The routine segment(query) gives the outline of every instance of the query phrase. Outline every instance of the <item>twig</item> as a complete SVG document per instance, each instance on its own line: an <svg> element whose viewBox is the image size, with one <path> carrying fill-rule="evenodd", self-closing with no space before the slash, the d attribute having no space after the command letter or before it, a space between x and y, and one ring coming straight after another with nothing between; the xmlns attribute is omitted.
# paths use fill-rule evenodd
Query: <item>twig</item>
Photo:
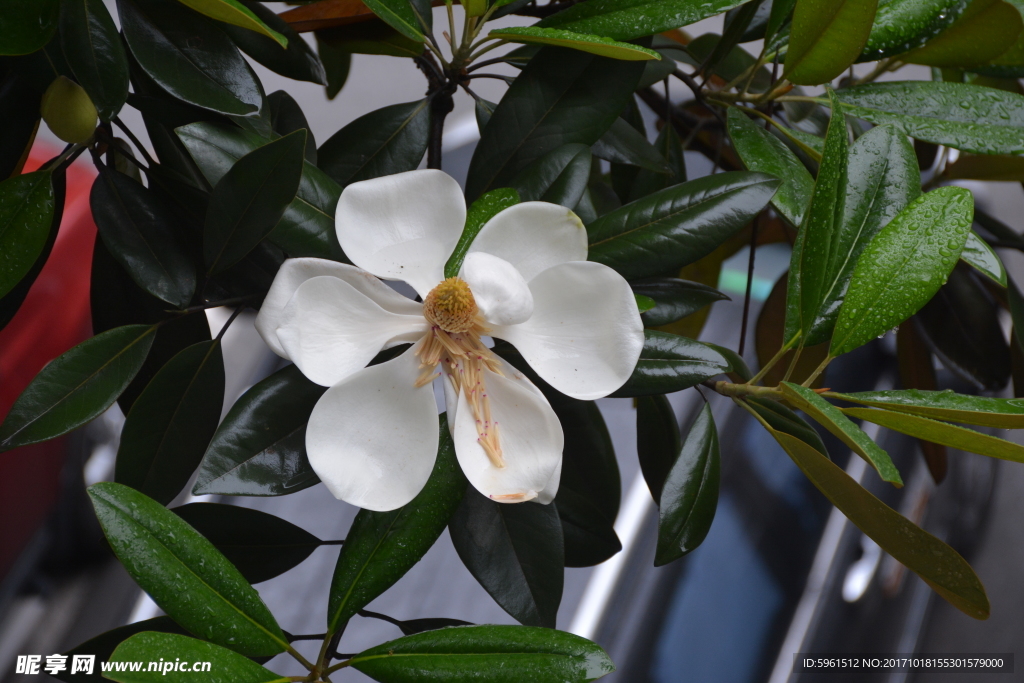
<svg viewBox="0 0 1024 683"><path fill-rule="evenodd" d="M145 159L148 165L152 166L156 165L155 160L151 157L146 149L135 135L118 117L113 117L112 122L119 128L120 128L136 147Z"/></svg>

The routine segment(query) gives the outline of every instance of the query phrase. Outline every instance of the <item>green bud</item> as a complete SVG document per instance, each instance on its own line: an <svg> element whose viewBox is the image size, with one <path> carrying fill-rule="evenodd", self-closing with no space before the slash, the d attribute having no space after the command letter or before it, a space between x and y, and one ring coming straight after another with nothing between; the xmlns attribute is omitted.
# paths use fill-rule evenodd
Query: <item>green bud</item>
<svg viewBox="0 0 1024 683"><path fill-rule="evenodd" d="M488 0L463 0L462 4L468 16L473 17L481 16L486 13L488 6Z"/></svg>
<svg viewBox="0 0 1024 683"><path fill-rule="evenodd" d="M43 96L41 104L41 116L53 133L61 140L71 143L84 143L91 138L98 122L98 114L95 106L86 92L81 86L64 76L60 76L49 85Z"/></svg>

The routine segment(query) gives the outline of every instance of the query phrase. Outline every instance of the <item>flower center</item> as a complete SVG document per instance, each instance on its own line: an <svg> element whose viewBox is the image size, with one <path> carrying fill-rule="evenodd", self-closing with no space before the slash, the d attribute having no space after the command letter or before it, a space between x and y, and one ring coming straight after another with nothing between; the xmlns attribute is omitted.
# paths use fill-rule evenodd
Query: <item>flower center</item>
<svg viewBox="0 0 1024 683"><path fill-rule="evenodd" d="M476 323L478 308L472 293L467 283L458 277L452 277L444 280L428 293L424 302L424 315L428 321L445 331L451 333L462 333L470 330Z"/></svg>

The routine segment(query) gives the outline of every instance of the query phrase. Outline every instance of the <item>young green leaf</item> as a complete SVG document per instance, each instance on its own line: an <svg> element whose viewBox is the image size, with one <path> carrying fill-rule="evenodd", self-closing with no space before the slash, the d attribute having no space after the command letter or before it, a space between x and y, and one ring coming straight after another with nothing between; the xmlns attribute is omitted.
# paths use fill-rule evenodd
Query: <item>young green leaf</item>
<svg viewBox="0 0 1024 683"><path fill-rule="evenodd" d="M512 188L500 188L486 193L473 202L467 211L466 221L460 238L455 247L445 266L445 277L452 277L458 275L466 255L474 240L486 223L492 218L505 209L521 202L516 190Z"/></svg>
<svg viewBox="0 0 1024 683"><path fill-rule="evenodd" d="M982 426L1010 429L1024 428L1024 401L1017 399L1007 399L957 394L951 390L937 391L927 391L914 389L829 395L840 400L905 413L936 419Z"/></svg>
<svg viewBox="0 0 1024 683"><path fill-rule="evenodd" d="M4 1L0 15L0 55L23 55L35 52L46 45L57 29L61 0L35 0L31 2L21 2L17 0Z"/></svg>
<svg viewBox="0 0 1024 683"><path fill-rule="evenodd" d="M727 115L729 135L738 154L748 169L777 177L783 182L771 201L774 207L794 226L801 226L814 189L814 180L804 165L782 141L763 127L752 121L738 108L730 108Z"/></svg>
<svg viewBox="0 0 1024 683"><path fill-rule="evenodd" d="M720 477L720 456L718 435L709 404L705 403L691 427L680 452L666 478L659 502L660 512L655 566L663 566L689 553L702 543L710 529L717 508Z"/></svg>
<svg viewBox="0 0 1024 683"><path fill-rule="evenodd" d="M355 655L350 666L377 680L386 682L413 681L451 681L470 680L481 683L511 683L515 681L529 681L533 683L587 683L614 671L614 666L605 652L598 645L573 634L536 627L487 625L447 628L414 635L387 642Z"/></svg>
<svg viewBox="0 0 1024 683"><path fill-rule="evenodd" d="M237 0L270 30L285 38L286 48L275 38L264 33L231 24L226 24L220 27L242 51L267 68L288 78L324 85L329 84L324 65L308 43L272 10L256 0Z"/></svg>
<svg viewBox="0 0 1024 683"><path fill-rule="evenodd" d="M289 570L302 562L322 543L320 539L292 523L256 509L217 503L190 503L171 510L207 539L236 567L246 580L253 584L268 580Z"/></svg>
<svg viewBox="0 0 1024 683"><path fill-rule="evenodd" d="M611 396L618 397L632 397L671 393L694 386L708 378L727 372L731 369L729 362L722 354L709 346L688 338L653 330L645 330L645 343L636 368L628 381Z"/></svg>
<svg viewBox="0 0 1024 683"><path fill-rule="evenodd" d="M984 619L989 616L990 606L984 587L971 567L957 552L880 501L834 464L812 447L790 434L769 430L772 435L811 481L849 520L895 559L916 573L938 593L955 607L973 618Z"/></svg>
<svg viewBox="0 0 1024 683"><path fill-rule="evenodd" d="M963 0L891 0L887 2L880 2L867 43L857 62L875 61L903 53L918 47L936 36L958 19L969 4Z"/></svg>
<svg viewBox="0 0 1024 683"><path fill-rule="evenodd" d="M122 430L115 468L115 481L139 490L162 504L169 504L188 482L200 461L220 418L224 393L224 363L219 339L191 345L173 357L156 375L132 406Z"/></svg>
<svg viewBox="0 0 1024 683"><path fill-rule="evenodd" d="M649 297L654 303L654 307L642 312L642 319L646 327L657 327L671 323L692 314L716 301L729 300L729 297L718 290L703 284L672 278L658 278L631 282L631 287L636 295Z"/></svg>
<svg viewBox="0 0 1024 683"><path fill-rule="evenodd" d="M724 12L743 3L743 0L710 0L699 3L688 0L590 0L585 3L579 3L542 20L536 26L544 28L557 28L580 33L593 34L617 40L629 40L678 28Z"/></svg>
<svg viewBox="0 0 1024 683"><path fill-rule="evenodd" d="M183 4L211 18L261 34L273 40L283 48L287 48L290 40L277 31L271 28L250 9L237 0L177 0Z"/></svg>
<svg viewBox="0 0 1024 683"><path fill-rule="evenodd" d="M1002 287L1007 287L1007 276L1005 268L1001 260L991 246L973 231L971 231L961 253L960 259Z"/></svg>
<svg viewBox="0 0 1024 683"><path fill-rule="evenodd" d="M969 233L973 215L973 199L970 191L954 187L944 187L925 194L913 202L880 231L864 251L854 269L847 294L838 315L830 350L832 357L849 352L892 328L918 311L938 290L954 267Z"/></svg>
<svg viewBox="0 0 1024 683"><path fill-rule="evenodd" d="M128 95L129 76L127 59L122 42L112 18L102 0L71 0L63 3L60 19L60 34L61 48L78 83L85 89L98 111L101 120L109 121L119 112Z"/></svg>
<svg viewBox="0 0 1024 683"><path fill-rule="evenodd" d="M903 485L901 476L887 453L882 449L855 424L846 417L841 411L812 390L789 382L783 382L779 385L785 397L793 406L806 413L874 467L882 479L899 487Z"/></svg>
<svg viewBox="0 0 1024 683"><path fill-rule="evenodd" d="M115 649L109 660L114 665L104 672L104 677L122 683L185 683L196 680L198 672L209 681L227 680L221 672L229 672L231 683L286 683L290 678L272 672L248 658L215 644L178 634L150 632L143 632L128 638ZM154 670L144 669L135 672L129 665L135 662L154 662L161 665ZM118 670L117 664L122 664L125 670Z"/></svg>
<svg viewBox="0 0 1024 683"><path fill-rule="evenodd" d="M18 175L0 183L0 298L5 296L32 270L48 241L55 208L55 198L50 171L38 171L33 173Z"/></svg>
<svg viewBox="0 0 1024 683"><path fill-rule="evenodd" d="M920 47L900 56L901 60L910 63L949 68L978 66L987 63L1005 53L1016 40L1024 27L1020 12L1012 5L1002 0L973 0L954 23Z"/></svg>
<svg viewBox="0 0 1024 683"><path fill-rule="evenodd" d="M107 482L93 485L88 491L100 523L115 554L133 578L169 616L191 632L204 639L250 657L275 655L288 648L288 642L273 617L256 592L226 558L207 540L176 515L140 492L119 484Z"/></svg>
<svg viewBox="0 0 1024 683"><path fill-rule="evenodd" d="M111 330L91 338L66 352L44 367L17 399L0 428L0 452L20 446L55 438L86 424L109 408L137 373L145 360L153 341L155 328L144 325L130 325Z"/></svg>
<svg viewBox="0 0 1024 683"><path fill-rule="evenodd" d="M424 38L419 21L409 0L365 0L364 4L368 7L379 17L393 28L409 39L418 42L423 42Z"/></svg>
<svg viewBox="0 0 1024 683"><path fill-rule="evenodd" d="M642 396L636 399L637 451L641 471L653 498L656 503L660 501L662 491L673 465L679 456L682 445L678 420L670 403L664 395Z"/></svg>
<svg viewBox="0 0 1024 683"><path fill-rule="evenodd" d="M204 230L204 255L210 275L220 272L239 261L273 230L289 205L295 198L303 172L306 131L301 130L267 144L245 155L218 181L212 192Z"/></svg>
<svg viewBox="0 0 1024 683"><path fill-rule="evenodd" d="M673 186L614 210L588 225L589 243L589 259L610 266L629 279L660 275L696 261L710 253L755 217L774 195L781 181L765 174L748 172L727 172L704 177Z"/></svg>
<svg viewBox="0 0 1024 683"><path fill-rule="evenodd" d="M618 41L600 36L559 29L529 26L527 27L506 27L490 31L488 37L515 43L548 45L565 47L610 58L631 61L662 60L660 53L638 45Z"/></svg>
<svg viewBox="0 0 1024 683"><path fill-rule="evenodd" d="M592 158L591 148L586 145L574 143L556 148L521 171L508 185L518 191L521 201L542 201L558 204L570 209L574 208L579 202L588 184Z"/></svg>
<svg viewBox="0 0 1024 683"><path fill-rule="evenodd" d="M517 504L502 504L489 499L469 486L449 525L449 530L453 544L463 562L473 576L504 610L523 624L553 628L562 596L564 567L564 544L557 506L529 502Z"/></svg>
<svg viewBox="0 0 1024 683"><path fill-rule="evenodd" d="M334 633L361 609L389 588L420 560L442 533L460 502L467 483L457 461L446 419L442 414L440 425L440 443L436 463L426 486L412 501L403 507L389 512L360 511L353 522L336 565L331 585L328 609L328 630Z"/></svg>
<svg viewBox="0 0 1024 683"><path fill-rule="evenodd" d="M843 73L861 53L868 40L879 0L797 0L793 16L793 22L783 75L794 83L802 85L816 85L828 82Z"/></svg>

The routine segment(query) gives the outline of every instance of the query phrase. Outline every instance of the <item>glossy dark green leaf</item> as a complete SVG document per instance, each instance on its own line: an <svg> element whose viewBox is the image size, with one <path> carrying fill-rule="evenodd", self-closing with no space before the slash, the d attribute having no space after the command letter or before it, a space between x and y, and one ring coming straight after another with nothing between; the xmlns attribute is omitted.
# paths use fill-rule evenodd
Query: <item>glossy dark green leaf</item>
<svg viewBox="0 0 1024 683"><path fill-rule="evenodd" d="M699 3L688 0L591 0L571 7L541 21L537 26L558 28L571 31L605 36L617 40L629 40L666 31L688 25L726 11L743 3L743 0L711 0Z"/></svg>
<svg viewBox="0 0 1024 683"><path fill-rule="evenodd" d="M750 81L750 92L763 92L771 86L771 72L766 66L757 66L757 58L739 46L734 46L715 66L715 74L727 81L744 78L753 69L753 75ZM697 37L686 46L686 51L693 59L702 64L710 59L721 42L722 37L715 33L706 33Z"/></svg>
<svg viewBox="0 0 1024 683"><path fill-rule="evenodd" d="M592 147L594 156L609 161L638 167L667 175L671 170L664 158L642 133L620 117L616 119L609 129Z"/></svg>
<svg viewBox="0 0 1024 683"><path fill-rule="evenodd" d="M520 196L514 188L500 188L486 193L473 202L467 211L466 222L459 240L445 266L445 277L452 277L458 275L464 260L472 243L480 231L489 220L502 211L520 202Z"/></svg>
<svg viewBox="0 0 1024 683"><path fill-rule="evenodd" d="M88 491L100 523L115 554L133 578L169 616L193 634L251 657L273 655L284 651L289 645L275 620L256 592L245 580L234 566L206 540L175 514L138 491L116 483L101 483L90 487Z"/></svg>
<svg viewBox="0 0 1024 683"><path fill-rule="evenodd" d="M761 173L741 172L728 172L700 178L667 188L647 197L635 201L605 215L588 225L589 243L589 259L612 267L629 279L660 275L696 261L710 253L753 219L771 199L780 184L778 179Z"/></svg>
<svg viewBox="0 0 1024 683"><path fill-rule="evenodd" d="M1000 258L989 244L973 231L969 234L960 257L962 261L970 265L980 273L984 275L1002 287L1007 287L1007 277L1006 270Z"/></svg>
<svg viewBox="0 0 1024 683"><path fill-rule="evenodd" d="M563 533L556 506L536 503L497 503L469 487L449 525L449 531L455 548L466 567L500 607L523 624L554 628L563 589L564 559Z"/></svg>
<svg viewBox="0 0 1024 683"><path fill-rule="evenodd" d="M382 644L358 654L352 659L352 667L383 683L426 683L468 680L480 683L583 683L595 680L615 670L614 666L605 652L597 645L576 635L537 627L488 625L450 628L409 636Z"/></svg>
<svg viewBox="0 0 1024 683"><path fill-rule="evenodd" d="M15 176L0 183L0 297L7 295L29 272L43 251L49 238L55 205L54 191L49 170Z"/></svg>
<svg viewBox="0 0 1024 683"><path fill-rule="evenodd" d="M368 7L379 17L394 29L413 41L423 42L424 38L419 21L409 0L367 0L364 4Z"/></svg>
<svg viewBox="0 0 1024 683"><path fill-rule="evenodd" d="M270 112L272 130L280 136L285 136L302 129L306 130L305 159L309 164L317 165L317 146L309 124L301 108L292 96L280 89L268 95L267 100Z"/></svg>
<svg viewBox="0 0 1024 683"><path fill-rule="evenodd" d="M656 503L660 501L662 489L672 467L679 455L682 445L678 420L668 399L664 395L643 396L636 399L637 450L640 467L649 490Z"/></svg>
<svg viewBox="0 0 1024 683"><path fill-rule="evenodd" d="M336 51L358 54L371 54L415 58L421 56L424 49L422 41L408 38L382 20L375 18L371 20L316 31L318 42L322 45L327 44Z"/></svg>
<svg viewBox="0 0 1024 683"><path fill-rule="evenodd" d="M175 2L168 0L118 0L118 12L125 38L132 53L146 74L170 94L190 104L221 113L245 116L259 111L262 101L261 89L254 74L229 38L216 26Z"/></svg>
<svg viewBox="0 0 1024 683"><path fill-rule="evenodd" d="M79 344L45 366L17 399L0 428L0 451L58 437L89 422L110 407L140 369L153 342L155 328L143 325L130 325L105 332Z"/></svg>
<svg viewBox="0 0 1024 683"><path fill-rule="evenodd" d="M164 505L169 504L186 485L200 462L219 421L223 402L225 378L222 351L219 339L193 345L179 352L159 371L134 403L127 417L121 434L114 480L140 491Z"/></svg>
<svg viewBox="0 0 1024 683"><path fill-rule="evenodd" d="M880 501L861 486L841 469L804 442L788 434L774 431L770 432L813 484L855 525L895 559L916 573L947 601L968 615L982 620L989 616L990 606L984 587L971 567L957 552Z"/></svg>
<svg viewBox="0 0 1024 683"><path fill-rule="evenodd" d="M816 85L828 82L840 75L859 57L867 42L879 0L797 0L793 15L793 22L783 75L794 83L802 85Z"/></svg>
<svg viewBox="0 0 1024 683"><path fill-rule="evenodd" d="M208 540L236 567L246 580L253 584L267 580L288 571L306 559L321 543L320 539L288 521L256 509L216 503L192 503L171 509Z"/></svg>
<svg viewBox="0 0 1024 683"><path fill-rule="evenodd" d="M703 284L672 278L654 278L630 283L635 294L650 297L655 303L654 307L642 313L642 319L646 327L658 327L681 319L717 301L730 299L718 290Z"/></svg>
<svg viewBox="0 0 1024 683"><path fill-rule="evenodd" d="M884 125L874 128L858 138L850 150L842 215L832 240L823 287L823 294L817 317L806 332L805 344L814 345L828 341L855 266L860 256L876 234L920 195L920 174L913 148L904 136L891 126Z"/></svg>
<svg viewBox="0 0 1024 683"><path fill-rule="evenodd" d="M26 78L12 70L4 77L0 79L0 120L5 121L5 133L0 139L0 181L21 173L31 147L34 142L40 119L41 93L30 86Z"/></svg>
<svg viewBox="0 0 1024 683"><path fill-rule="evenodd" d="M998 428L1015 429L1024 427L1024 403L1020 400L965 395L956 393L951 390L937 391L927 391L913 389L884 391L834 394L835 398L854 403L881 408L890 411L905 413L941 420Z"/></svg>
<svg viewBox="0 0 1024 683"><path fill-rule="evenodd" d="M789 21L797 0L772 0L770 13L765 32L766 39L774 38Z"/></svg>
<svg viewBox="0 0 1024 683"><path fill-rule="evenodd" d="M295 198L303 172L306 130L300 130L258 148L239 159L214 187L204 229L204 255L209 274L215 274L238 262L273 230L289 205Z"/></svg>
<svg viewBox="0 0 1024 683"><path fill-rule="evenodd" d="M142 289L175 307L185 308L191 300L196 284L195 264L181 246L176 234L180 234L180 227L175 216L154 191L150 190L131 178L114 170L104 168L94 182L90 196L90 206L101 237L108 250Z"/></svg>
<svg viewBox="0 0 1024 683"><path fill-rule="evenodd" d="M509 184L511 188L517 190L522 201L542 201L558 204L570 209L574 208L579 202L585 190L589 179L592 156L591 149L584 144L568 144L555 149L536 161L517 175Z"/></svg>
<svg viewBox="0 0 1024 683"><path fill-rule="evenodd" d="M525 168L554 149L570 143L593 144L608 130L628 103L643 70L643 63L618 61L562 48L546 47L539 51L507 91L483 131L470 165L466 190L471 201L490 189L505 186Z"/></svg>
<svg viewBox="0 0 1024 683"><path fill-rule="evenodd" d="M691 339L664 332L645 330L645 343L636 368L628 381L611 396L618 397L632 397L671 393L691 387L711 377L729 371L730 367L728 360L713 348Z"/></svg>
<svg viewBox="0 0 1024 683"><path fill-rule="evenodd" d="M655 566L665 565L689 553L702 543L710 529L717 508L720 478L720 458L719 439L709 404L705 403L693 424L667 477L661 492L657 548L654 562Z"/></svg>
<svg viewBox="0 0 1024 683"><path fill-rule="evenodd" d="M213 19L229 25L236 26L262 35L273 40L283 47L287 47L289 41L285 36L269 27L247 4L243 4L242 0L177 0L183 4Z"/></svg>
<svg viewBox="0 0 1024 683"><path fill-rule="evenodd" d="M709 76L715 73L715 68L720 61L739 45L755 17L759 13L764 3L760 0L752 0L728 12L724 19L722 36L716 45L713 51L702 64L702 71Z"/></svg>
<svg viewBox="0 0 1024 683"><path fill-rule="evenodd" d="M94 655L97 662L110 660L112 654L119 644L138 633L148 632L171 633L188 636L188 632L167 616L160 616L118 627L87 640L71 650L65 652L70 663L75 655ZM74 674L70 673L71 666L64 671L57 673L54 677L67 683L92 683L102 680L101 667L95 666L91 675L80 671Z"/></svg>
<svg viewBox="0 0 1024 683"><path fill-rule="evenodd" d="M642 90L652 86L663 81L671 76L677 67L673 57L673 53L667 50L656 50L663 57L659 60L651 60L646 62L644 72L639 81L637 86L637 90Z"/></svg>
<svg viewBox="0 0 1024 683"><path fill-rule="evenodd" d="M294 365L288 365L252 387L235 402L212 438L199 470L193 491L195 495L221 494L225 495L272 496L289 494L317 484L320 480L309 465L305 448L305 431L308 418L313 408L326 389L309 381Z"/></svg>
<svg viewBox="0 0 1024 683"><path fill-rule="evenodd" d="M812 447L823 455L829 457L828 452L818 432L806 421L793 411L777 402L769 399L750 398L745 400L745 404L751 409L774 430L786 433L799 439Z"/></svg>
<svg viewBox="0 0 1024 683"><path fill-rule="evenodd" d="M456 459L446 420L443 415L440 424L440 443L436 463L426 486L412 501L403 507L389 512L360 511L352 525L336 565L331 585L328 609L328 628L332 633L344 626L352 616L396 582L424 556L444 530L458 505L466 488L466 480Z"/></svg>
<svg viewBox="0 0 1024 683"><path fill-rule="evenodd" d="M630 202L647 196L665 188L685 182L687 178L685 155L682 143L673 125L666 125L662 129L654 143L655 148L667 162L670 169L670 174L658 173L642 169L637 172L628 196Z"/></svg>
<svg viewBox="0 0 1024 683"><path fill-rule="evenodd" d="M287 47L282 47L278 41L261 33L243 27L226 24L220 27L241 50L261 64L274 72L291 79L326 85L328 81L323 64L306 41L270 9L253 0L238 0L242 5L253 13L263 24L287 39Z"/></svg>
<svg viewBox="0 0 1024 683"><path fill-rule="evenodd" d="M920 46L940 33L959 18L969 3L964 0L891 0L887 2L880 2L867 44L857 62L874 61L902 53Z"/></svg>
<svg viewBox="0 0 1024 683"><path fill-rule="evenodd" d="M563 536L565 567L588 567L600 564L622 550L622 545L614 529L614 520L609 520L595 503L592 496L567 487L561 487L553 505L557 510Z"/></svg>
<svg viewBox="0 0 1024 683"><path fill-rule="evenodd" d="M323 41L317 36L317 53L324 68L326 80L326 95L329 100L333 100L344 86L350 71L352 53L337 48Z"/></svg>
<svg viewBox="0 0 1024 683"><path fill-rule="evenodd" d="M34 0L28 3L21 0L3 0L0 4L0 55L22 55L32 53L46 45L57 29L60 5L60 0Z"/></svg>
<svg viewBox="0 0 1024 683"><path fill-rule="evenodd" d="M318 150L319 167L343 188L354 182L416 169L427 149L430 126L430 109L428 99L409 103L391 105L360 117L331 136Z"/></svg>
<svg viewBox="0 0 1024 683"><path fill-rule="evenodd" d="M98 111L101 120L108 121L119 112L127 97L129 81L128 65L122 42L115 25L102 0L63 0L60 21L60 38L62 50L79 84L85 89Z"/></svg>
<svg viewBox="0 0 1024 683"><path fill-rule="evenodd" d="M1024 95L963 83L916 81L875 83L844 89L837 92L847 114L878 124L891 123L907 135L919 140L948 146L965 151L983 154L1019 154L1024 152Z"/></svg>
<svg viewBox="0 0 1024 683"><path fill-rule="evenodd" d="M615 59L634 61L639 60L644 61L661 59L660 53L634 44L617 41L605 37L552 28L545 28L534 26L526 27L506 27L493 30L488 34L488 38L495 38L514 43L560 46Z"/></svg>
<svg viewBox="0 0 1024 683"><path fill-rule="evenodd" d="M970 191L954 187L944 187L932 191L916 199L879 232L863 252L854 269L846 295L838 316L829 355L837 356L850 351L886 332L918 311L939 289L955 265L968 235L973 217L973 199Z"/></svg>
<svg viewBox="0 0 1024 683"><path fill-rule="evenodd" d="M793 152L777 137L760 125L751 120L737 108L730 108L728 112L728 125L729 135L737 152L748 169L777 177L783 182L772 199L773 206L794 226L801 226L814 189L814 179Z"/></svg>
<svg viewBox="0 0 1024 683"><path fill-rule="evenodd" d="M910 63L949 68L977 66L987 63L999 57L1013 45L1024 27L1020 13L1013 5L1002 0L972 0L955 22L922 46L900 56L901 60Z"/></svg>
<svg viewBox="0 0 1024 683"><path fill-rule="evenodd" d="M192 670L198 664L202 668L199 676L210 683L283 683L291 679L270 671L250 659L218 645L182 635L152 632L143 632L133 636L118 646L109 659L110 663L122 663L147 662L145 668L137 672L116 670L116 665L104 673L104 677L120 683L185 683L196 679L198 674ZM152 671L148 670L149 662L158 662L163 667ZM180 660L183 668L188 670L173 670ZM204 667L209 663L209 671Z"/></svg>
<svg viewBox="0 0 1024 683"><path fill-rule="evenodd" d="M397 626L406 636L433 630L457 626L473 626L474 624L460 620L447 618L427 618L408 620L400 620L367 610L360 610L360 616L380 619Z"/></svg>

